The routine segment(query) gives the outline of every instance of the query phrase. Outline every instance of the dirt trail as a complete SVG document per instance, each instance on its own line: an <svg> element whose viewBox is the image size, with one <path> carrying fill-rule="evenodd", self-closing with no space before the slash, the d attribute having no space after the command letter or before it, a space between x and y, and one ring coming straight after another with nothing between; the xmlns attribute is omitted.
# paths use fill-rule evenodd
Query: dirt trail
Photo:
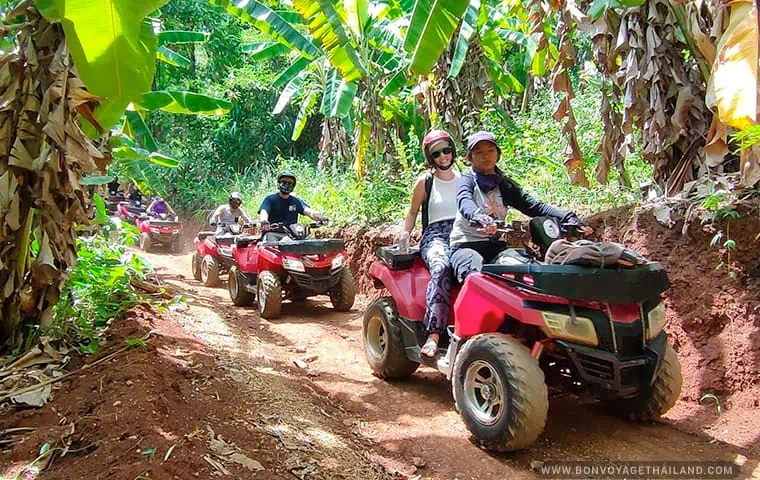
<svg viewBox="0 0 760 480"><path fill-rule="evenodd" d="M492 455L474 446L455 409L450 386L442 375L423 367L409 381L394 383L382 381L372 376L366 364L361 344L361 317L367 299L359 299L351 312L342 314L332 310L326 296L299 303L284 303L282 319L269 321L260 318L255 308L235 308L230 302L226 288L212 289L203 287L190 276L190 255L150 254L148 258L163 281L181 287L188 292L188 311L168 314L174 315L185 330L214 351L217 364L238 376L251 371L262 371L295 378L300 385L341 413L341 422L357 435L368 450L364 456L383 465L388 471L406 476L420 475L424 478L535 478L530 462L552 460L735 460L738 454L748 458L742 470L742 478L760 478L760 445L735 446L704 436L690 435L665 424L633 424L612 417L590 402L565 393L550 397L549 420L545 432L531 448L514 454ZM308 359L308 369L299 368L294 365L295 358ZM240 402L249 400L246 388L240 388ZM304 410L295 415L309 415ZM270 392L275 396L283 392Z"/></svg>

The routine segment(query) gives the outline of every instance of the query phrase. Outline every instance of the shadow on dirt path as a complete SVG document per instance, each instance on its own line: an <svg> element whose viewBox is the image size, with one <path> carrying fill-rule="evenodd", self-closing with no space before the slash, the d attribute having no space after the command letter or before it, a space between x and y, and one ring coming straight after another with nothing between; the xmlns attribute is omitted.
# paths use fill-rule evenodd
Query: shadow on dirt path
<svg viewBox="0 0 760 480"><path fill-rule="evenodd" d="M594 404L568 393L551 396L548 423L545 432L531 448L512 454L492 455L474 446L469 439L469 434L455 410L450 385L443 376L427 368L421 368L406 382L385 382L372 376L365 360L361 342L361 321L366 299L359 299L351 312L339 313L332 310L327 297L319 297L298 303L285 302L281 319L269 321L260 318L255 308L237 308L231 304L225 287L214 289L206 288L189 278L190 254L180 256L148 255L162 281L178 286L189 292L188 311L174 313L186 329L213 349L218 363L240 371L263 371L292 378L343 413L343 422L369 446L366 454L390 470L405 475L419 474L424 478L535 478L531 462L554 460L719 460L734 461L738 454L747 458L741 473L743 477L759 476L760 447L746 449L683 433L663 424L634 424L612 417Z"/></svg>

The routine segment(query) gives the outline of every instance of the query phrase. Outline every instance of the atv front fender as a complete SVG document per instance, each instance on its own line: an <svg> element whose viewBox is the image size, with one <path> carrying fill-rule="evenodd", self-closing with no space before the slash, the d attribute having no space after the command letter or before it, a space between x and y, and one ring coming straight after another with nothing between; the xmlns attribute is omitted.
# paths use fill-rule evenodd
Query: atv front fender
<svg viewBox="0 0 760 480"><path fill-rule="evenodd" d="M420 259L416 259L412 268L400 270L392 270L381 261L374 261L369 270L369 276L389 291L396 304L398 315L412 321L422 321L425 313L425 292L430 279L430 275Z"/></svg>

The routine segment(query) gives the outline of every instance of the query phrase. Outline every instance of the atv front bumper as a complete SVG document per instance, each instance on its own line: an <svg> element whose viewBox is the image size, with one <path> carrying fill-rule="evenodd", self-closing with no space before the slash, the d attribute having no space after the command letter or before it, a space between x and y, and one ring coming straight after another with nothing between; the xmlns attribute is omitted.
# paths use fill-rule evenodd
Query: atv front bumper
<svg viewBox="0 0 760 480"><path fill-rule="evenodd" d="M639 355L622 357L613 353L559 340L555 342L564 351L573 364L575 371L583 381L592 384L613 395L620 398L627 398L634 397L652 385L657 375L667 342L667 335L664 331L643 347L643 353Z"/></svg>
<svg viewBox="0 0 760 480"><path fill-rule="evenodd" d="M318 294L325 294L339 283L341 274L344 267L340 267L332 270L326 269L309 269L305 272L296 272L288 270L287 272L301 289Z"/></svg>

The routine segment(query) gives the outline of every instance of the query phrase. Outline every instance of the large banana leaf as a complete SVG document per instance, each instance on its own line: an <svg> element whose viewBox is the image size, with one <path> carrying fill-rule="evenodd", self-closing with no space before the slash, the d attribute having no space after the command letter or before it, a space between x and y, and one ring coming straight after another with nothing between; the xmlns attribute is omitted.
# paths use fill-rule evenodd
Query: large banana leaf
<svg viewBox="0 0 760 480"><path fill-rule="evenodd" d="M125 111L126 124L132 136L137 139L142 146L151 151L158 151L158 146L149 128L140 113L136 111Z"/></svg>
<svg viewBox="0 0 760 480"><path fill-rule="evenodd" d="M349 26L356 36L357 39L362 38L363 32L369 16L369 4L368 0L345 0L344 4L347 15L347 20Z"/></svg>
<svg viewBox="0 0 760 480"><path fill-rule="evenodd" d="M405 67L400 70L394 74L385 86L381 91L381 96L390 96L396 93L405 85L407 81L408 67Z"/></svg>
<svg viewBox="0 0 760 480"><path fill-rule="evenodd" d="M457 41L449 73L449 77L453 78L458 75L466 57L469 45L470 39L477 28L478 20L478 15L480 7L480 0L471 0L466 10Z"/></svg>
<svg viewBox="0 0 760 480"><path fill-rule="evenodd" d="M358 54L347 33L342 19L331 0L293 0L294 8L304 18L313 37L319 42L333 67L338 69L345 80L349 82L361 79L367 74L366 70Z"/></svg>
<svg viewBox="0 0 760 480"><path fill-rule="evenodd" d="M281 93L275 106L272 113L275 115L281 113L290 101L293 96L299 91L300 87L309 72L306 71L302 71L289 81Z"/></svg>
<svg viewBox="0 0 760 480"><path fill-rule="evenodd" d="M736 0L732 3L729 24L718 42L717 54L708 86L707 103L711 108L717 107L717 111L721 121L738 129L744 129L757 122L758 98L758 11L752 0Z"/></svg>
<svg viewBox="0 0 760 480"><path fill-rule="evenodd" d="M282 55L288 53L291 49L277 42L265 42L263 43L254 43L241 45L242 52L250 53L251 60L262 60Z"/></svg>
<svg viewBox="0 0 760 480"><path fill-rule="evenodd" d="M305 97L302 103L297 116L291 138L292 141L296 141L300 136L306 124L316 102L318 95L317 91L310 91Z"/></svg>
<svg viewBox="0 0 760 480"><path fill-rule="evenodd" d="M293 49L297 50L305 57L312 59L320 55L318 48L273 10L261 2L254 0L241 0L236 3L229 0L207 0L212 4L225 9L230 14L253 25L262 32L271 36L279 42Z"/></svg>
<svg viewBox="0 0 760 480"><path fill-rule="evenodd" d="M346 115L351 108L358 86L358 82L346 82L339 74L337 70L333 69L330 74L326 83L320 111L328 118L335 117L341 118Z"/></svg>
<svg viewBox="0 0 760 480"><path fill-rule="evenodd" d="M61 21L70 51L82 80L90 91L106 100L109 104L96 110L96 117L103 128L107 129L117 121L129 101L150 89L155 71L156 50L158 41L150 23L144 22L144 18L168 0L36 0L36 4L43 15L51 21Z"/></svg>
<svg viewBox="0 0 760 480"><path fill-rule="evenodd" d="M441 55L448 44L468 6L468 2L460 0L417 0L409 27L404 44L406 51L412 53L412 70L420 74L428 73Z"/></svg>
<svg viewBox="0 0 760 480"><path fill-rule="evenodd" d="M230 102L222 99L184 91L174 91L164 90L144 93L137 99L133 101L135 109L140 110L161 110L173 113L191 114L200 115L223 115L229 112L232 106Z"/></svg>
<svg viewBox="0 0 760 480"><path fill-rule="evenodd" d="M506 97L508 93L513 92L521 93L524 89L524 87L516 77L506 70L500 65L490 60L486 60L486 65L489 76L499 91L500 89L502 96Z"/></svg>
<svg viewBox="0 0 760 480"><path fill-rule="evenodd" d="M182 67L189 67L191 63L190 59L163 45L160 45L157 50L157 58L162 61L173 66Z"/></svg>
<svg viewBox="0 0 760 480"><path fill-rule="evenodd" d="M161 31L158 35L159 45L174 44L202 43L208 41L210 34L205 32L170 30L165 31Z"/></svg>
<svg viewBox="0 0 760 480"><path fill-rule="evenodd" d="M285 70L280 73L273 83L272 88L277 89L287 84L297 75L306 69L306 67L313 61L304 57L300 57Z"/></svg>

